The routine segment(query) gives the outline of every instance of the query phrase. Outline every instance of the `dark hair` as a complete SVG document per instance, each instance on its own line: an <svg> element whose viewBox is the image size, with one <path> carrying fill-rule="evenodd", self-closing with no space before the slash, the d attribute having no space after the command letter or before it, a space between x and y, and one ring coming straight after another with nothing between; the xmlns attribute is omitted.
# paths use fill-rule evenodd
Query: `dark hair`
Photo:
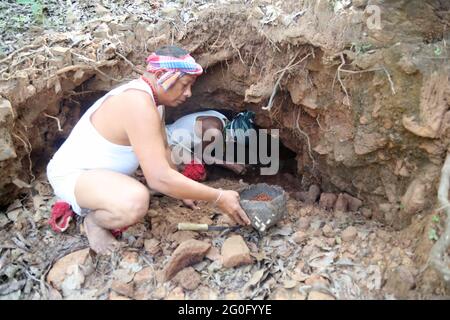
<svg viewBox="0 0 450 320"><path fill-rule="evenodd" d="M172 45L166 45L168 46L163 46L157 49L155 52L158 55L176 57L174 58L178 58L186 55L190 53L189 52L179 47Z"/></svg>

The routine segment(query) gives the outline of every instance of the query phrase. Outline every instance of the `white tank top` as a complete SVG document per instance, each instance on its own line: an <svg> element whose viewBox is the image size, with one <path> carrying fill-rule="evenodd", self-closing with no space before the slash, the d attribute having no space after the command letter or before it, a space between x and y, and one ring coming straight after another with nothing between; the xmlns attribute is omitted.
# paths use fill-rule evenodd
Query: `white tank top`
<svg viewBox="0 0 450 320"><path fill-rule="evenodd" d="M166 133L169 146L177 145L181 146L187 150L191 151L197 145L202 143L202 139L195 134L195 126L197 118L205 116L219 118L222 122L223 128L225 128L227 120L228 120L226 116L217 111L213 110L207 110L186 115L176 120L174 123L166 125ZM182 137L176 134L176 130L183 130L188 133L188 137ZM189 139L182 139L187 138Z"/></svg>
<svg viewBox="0 0 450 320"><path fill-rule="evenodd" d="M73 129L69 136L54 155L49 164L48 169L55 175L59 174L63 175L70 171L81 169L87 170L92 169L103 169L110 170L124 174L129 175L133 174L139 166L139 163L132 146L127 146L115 144L109 141L105 138L96 130L91 121L91 116L102 104L105 99L110 96L119 94L128 89L138 89L149 93L153 97L152 91L148 84L141 79L136 79L120 86L110 91L94 103L83 115ZM161 117L164 115L164 106L157 106Z"/></svg>

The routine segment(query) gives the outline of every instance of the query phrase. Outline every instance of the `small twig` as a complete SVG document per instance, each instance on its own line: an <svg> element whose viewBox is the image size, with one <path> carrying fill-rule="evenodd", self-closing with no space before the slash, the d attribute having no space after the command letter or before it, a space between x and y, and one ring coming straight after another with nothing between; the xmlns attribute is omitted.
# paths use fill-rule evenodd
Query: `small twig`
<svg viewBox="0 0 450 320"><path fill-rule="evenodd" d="M319 127L322 131L328 132L331 130L325 130L321 125L319 121L320 113L318 116L317 114L316 121Z"/></svg>
<svg viewBox="0 0 450 320"><path fill-rule="evenodd" d="M33 49L38 48L42 45L28 45L16 50L10 54L5 58L1 60L0 59L0 64L1 64L9 60L16 54L20 52L24 51L28 49Z"/></svg>
<svg viewBox="0 0 450 320"><path fill-rule="evenodd" d="M383 69L387 76L390 83L392 93L395 95L396 93L396 89L395 91L393 80L392 82L391 76L385 67L383 67Z"/></svg>
<svg viewBox="0 0 450 320"><path fill-rule="evenodd" d="M341 78L340 73L342 68L345 64L346 63L345 60L343 53L340 53L341 63L337 69L337 72L336 70L338 80L341 85L342 88L345 93L347 100L347 101L349 105L351 104L349 96L346 88ZM334 88L334 79L333 82L332 88Z"/></svg>
<svg viewBox="0 0 450 320"><path fill-rule="evenodd" d="M99 93L99 91L93 90L88 90L84 91L77 92L73 91L68 91L67 94L69 96L77 96L87 94L95 93Z"/></svg>
<svg viewBox="0 0 450 320"><path fill-rule="evenodd" d="M46 113L44 113L44 117L45 116L49 118L53 118L52 119L56 120L58 128L58 131L62 132L63 131L61 127L60 121L57 117L51 116Z"/></svg>
<svg viewBox="0 0 450 320"><path fill-rule="evenodd" d="M277 50L277 51L281 53L282 51L280 49L270 38L264 31L263 29L260 29L260 31L266 38Z"/></svg>
<svg viewBox="0 0 450 320"><path fill-rule="evenodd" d="M445 210L447 217L445 225L445 229L443 233L438 240L434 245L431 250L430 255L430 262L443 276L445 281L450 282L450 263L447 252L446 254L447 249L450 245L450 203L448 199L448 195L450 182L450 154L448 153L445 160L442 170L441 177L439 185L438 194L438 200L440 204Z"/></svg>
<svg viewBox="0 0 450 320"><path fill-rule="evenodd" d="M144 73L140 70L130 61L124 56L118 52L116 51L115 53L126 62L131 66L132 70L136 72L141 75Z"/></svg>
<svg viewBox="0 0 450 320"><path fill-rule="evenodd" d="M32 162L31 158L32 146L24 133L25 140L24 140L19 136L13 132L12 131L13 136L17 138L18 140L22 142L24 146L28 157L29 163L29 171L32 179L31 179L30 183L32 183L35 179L35 177L33 173L32 172ZM20 134L20 130L16 130L19 132ZM26 141L28 142L25 142Z"/></svg>
<svg viewBox="0 0 450 320"><path fill-rule="evenodd" d="M215 48L216 47L216 43L217 43L222 33L222 29L221 29L217 38L213 44L212 43L211 48Z"/></svg>
<svg viewBox="0 0 450 320"><path fill-rule="evenodd" d="M277 74L281 72L281 74L276 83L273 90L267 106L266 107L262 107L263 110L270 110L272 107L274 98L277 92L277 90L281 81L281 80L287 71L305 60L310 56L311 56L311 53L310 53L301 59L301 60L294 64L294 62L296 59L299 53L297 51L297 53L284 69L280 70L274 74Z"/></svg>
<svg viewBox="0 0 450 320"><path fill-rule="evenodd" d="M310 140L308 135L300 128L299 123L300 114L301 110L299 110L298 113L295 126L296 126L296 128L300 133L304 135L307 141L308 151L309 156L313 163L313 171L315 167L315 160L312 155L312 152Z"/></svg>
<svg viewBox="0 0 450 320"><path fill-rule="evenodd" d="M229 36L229 40L231 44L231 45L238 53L239 58L243 65L246 66L246 65L241 55L239 48L237 48L237 47L234 43L231 37L231 35Z"/></svg>
<svg viewBox="0 0 450 320"><path fill-rule="evenodd" d="M262 45L261 48L257 53L256 53L251 66L249 72L250 76L252 73L252 71L258 57L260 53L263 49Z"/></svg>
<svg viewBox="0 0 450 320"><path fill-rule="evenodd" d="M64 67L60 69L54 74L44 80L48 80L56 76L72 71L76 71L80 69L83 70L94 70L98 72L109 79L117 82L121 82L123 80L116 79L111 77L99 69L100 67L107 66L112 66L116 64L116 61L112 60L113 61L108 61L100 63L96 63L96 65L86 65L80 64ZM93 61L92 59L86 58L87 59Z"/></svg>
<svg viewBox="0 0 450 320"><path fill-rule="evenodd" d="M281 80L286 72L293 63L297 57L298 55L298 51L297 53L294 57L283 70L280 76L276 82L271 95L267 106L266 107L262 107L263 110L267 110L270 111L273 105L273 101L275 96L277 92L278 87L281 81Z"/></svg>

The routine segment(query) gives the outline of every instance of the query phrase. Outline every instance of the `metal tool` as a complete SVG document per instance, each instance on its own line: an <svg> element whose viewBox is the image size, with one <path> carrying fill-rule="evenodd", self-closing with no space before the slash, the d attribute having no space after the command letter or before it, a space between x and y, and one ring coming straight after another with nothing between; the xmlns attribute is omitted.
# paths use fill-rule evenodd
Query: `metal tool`
<svg viewBox="0 0 450 320"><path fill-rule="evenodd" d="M213 226L206 224L186 223L178 223L178 230L181 231L196 231L200 232L213 231L234 231L240 229L241 227L240 225L232 226Z"/></svg>

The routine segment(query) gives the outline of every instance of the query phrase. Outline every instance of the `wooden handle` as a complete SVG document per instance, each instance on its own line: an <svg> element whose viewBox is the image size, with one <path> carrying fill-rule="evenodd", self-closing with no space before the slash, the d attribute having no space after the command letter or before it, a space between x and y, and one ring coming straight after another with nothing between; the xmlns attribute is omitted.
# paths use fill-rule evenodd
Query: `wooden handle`
<svg viewBox="0 0 450 320"><path fill-rule="evenodd" d="M178 226L178 230L181 231L208 231L208 224L204 224L186 223L179 223Z"/></svg>

